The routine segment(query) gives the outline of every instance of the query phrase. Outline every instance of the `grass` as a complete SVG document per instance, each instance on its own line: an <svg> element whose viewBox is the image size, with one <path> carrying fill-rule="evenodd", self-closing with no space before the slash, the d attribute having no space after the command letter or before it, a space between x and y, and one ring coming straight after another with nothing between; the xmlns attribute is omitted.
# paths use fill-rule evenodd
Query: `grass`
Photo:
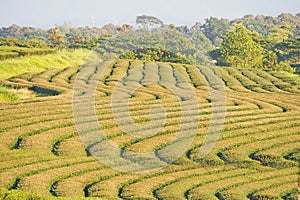
<svg viewBox="0 0 300 200"><path fill-rule="evenodd" d="M40 56L36 56L24 57L17 58L0 61L0 69L1 73L0 75L0 79L7 79L13 76L17 76L25 73L32 72L41 72L45 70L56 68L65 68L71 66L79 66L83 64L90 52L82 49L83 50L66 50L58 51L57 53Z"/></svg>
<svg viewBox="0 0 300 200"><path fill-rule="evenodd" d="M58 199L59 200L61 198L57 198L50 196L52 195L43 195L31 192L21 191L17 190L13 190L1 189L0 192L0 198L3 199L7 200L26 199L37 199L44 200L48 199L50 200L54 200Z"/></svg>
<svg viewBox="0 0 300 200"><path fill-rule="evenodd" d="M290 181L286 180L288 181L281 181L278 183L276 184L275 182L274 184L264 188L262 188L252 194L251 193L251 197L258 199L261 198L267 198L272 199L270 198L277 199L287 199L286 191L293 191L297 190L298 186L297 185L294 181ZM296 199L297 198L295 194L295 197L289 198L292 199Z"/></svg>
<svg viewBox="0 0 300 200"><path fill-rule="evenodd" d="M272 170L260 173L260 176L257 176L257 174L253 174L236 179L236 183L232 182L226 186L222 188L221 187L217 193L221 198L230 199L245 199L249 194L249 196L254 192L258 190L258 186L254 184L259 184L259 188L262 188L269 187L272 185L280 185L281 183L289 181L296 178L297 168L289 168L291 169L276 170ZM201 191L198 190L202 188L197 188L195 192L196 193Z"/></svg>
<svg viewBox="0 0 300 200"><path fill-rule="evenodd" d="M9 91L7 88L3 87L0 86L0 102L4 102L13 101L20 99L20 96L14 93L10 92Z"/></svg>
<svg viewBox="0 0 300 200"><path fill-rule="evenodd" d="M284 76L288 77L295 81L299 89L300 81L300 76L298 74L294 74L287 72L281 72Z"/></svg>
<svg viewBox="0 0 300 200"><path fill-rule="evenodd" d="M55 53L44 55L34 55L29 57L25 57L13 58L0 61L0 79L8 79L27 73L31 73L42 72L46 70L53 69L63 69L70 66L79 66L83 64L90 52L82 49L83 50L62 50ZM6 102L29 98L36 96L35 91L29 90L26 88L21 89L9 88L2 84L2 87L0 84L0 102ZM53 77L49 76L48 78L45 74L46 78L44 76L45 81L52 81Z"/></svg>
<svg viewBox="0 0 300 200"><path fill-rule="evenodd" d="M86 73L83 82L88 85L96 76L100 75L101 65L95 70L89 71L78 67L87 51L80 55L80 51L66 52L57 54L0 61L0 67L2 62L23 62L17 75L14 68L0 68L4 72L1 76L11 88L0 88L0 92L11 102L0 103L0 189L0 200L5 194L8 198L31 199L49 199L57 196L62 199L80 199L84 197L110 199L221 199L272 198L277 195L285 198L296 196L297 168L299 161L299 134L300 120L299 116L300 100L296 82L299 77L279 72L270 73L257 69L213 68L204 68L188 65L146 62L135 60L119 60L107 67L99 81L95 101L95 109L99 126L110 141L124 150L138 153L155 152L158 158L163 159L158 150L173 140L180 126L183 105L188 111L188 118L181 124L190 129L195 129L197 134L185 154L176 161L165 168L153 172L135 173L120 172L103 165L88 154L74 127L72 112L72 89L77 72L81 70ZM215 77L216 69L221 74L227 94L226 101L227 111L223 131L216 145L206 158L199 159L198 154L209 127L212 110L212 104L205 78ZM123 77L139 87L129 98L128 108L134 123L142 134L147 131L156 131L156 134L147 137L137 138L125 132L117 125L112 112L112 94L117 82ZM166 87L165 82L180 89L184 80L191 85L199 103L200 119L198 127L190 127L197 110L187 101L183 101L181 106L179 99ZM14 88L32 86L32 85L53 91L60 91L59 95L44 97L28 94L30 98L16 96L12 96ZM160 117L152 121L148 111L154 105L162 105L166 113L166 123L158 130ZM82 107L82 126L92 122L91 112L85 113L86 107ZM126 103L120 102L113 105L119 115L126 115ZM147 85L150 81L158 84ZM219 87L210 82L215 89ZM135 69L137 74L130 70Z"/></svg>
<svg viewBox="0 0 300 200"><path fill-rule="evenodd" d="M38 55L42 55L54 53L57 51L55 49L43 48L32 48L34 47L29 48L13 46L0 46L0 60L19 57L23 56Z"/></svg>

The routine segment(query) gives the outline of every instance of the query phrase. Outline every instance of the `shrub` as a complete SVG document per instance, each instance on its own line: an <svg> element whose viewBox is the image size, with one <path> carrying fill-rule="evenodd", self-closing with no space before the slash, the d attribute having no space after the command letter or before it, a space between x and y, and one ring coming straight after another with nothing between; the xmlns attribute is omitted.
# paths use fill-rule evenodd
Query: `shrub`
<svg viewBox="0 0 300 200"><path fill-rule="evenodd" d="M163 50L159 48L140 48L142 49L138 49L131 51L129 51L119 57L122 59L136 59L150 61L169 62L186 64L190 64L190 63L186 58L185 56L180 53L174 53L169 51Z"/></svg>

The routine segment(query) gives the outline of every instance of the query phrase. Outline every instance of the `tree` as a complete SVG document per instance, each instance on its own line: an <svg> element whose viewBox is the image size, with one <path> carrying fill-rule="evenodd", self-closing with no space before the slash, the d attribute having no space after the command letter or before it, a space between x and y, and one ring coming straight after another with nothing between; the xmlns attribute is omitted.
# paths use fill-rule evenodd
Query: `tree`
<svg viewBox="0 0 300 200"><path fill-rule="evenodd" d="M176 26L175 29L179 32L183 34L184 36L188 36L190 34L190 30L189 30L188 26L184 25L185 26Z"/></svg>
<svg viewBox="0 0 300 200"><path fill-rule="evenodd" d="M131 51L129 51L120 56L121 59L136 59L150 61L169 62L179 63L186 64L190 64L190 62L186 59L185 55L182 54L178 52L176 53L158 48L140 48L142 49L138 49Z"/></svg>
<svg viewBox="0 0 300 200"><path fill-rule="evenodd" d="M221 61L224 61L228 65L238 67L257 67L262 66L263 50L261 46L257 43L253 41L250 30L245 29L243 25L239 24L240 25L236 25L234 29L227 32L223 38L223 42L220 48L221 57Z"/></svg>
<svg viewBox="0 0 300 200"><path fill-rule="evenodd" d="M300 66L300 38L298 39L291 39L277 43L273 46L274 52L276 52L278 59L279 64L284 67L284 69L280 69L283 70L293 72L294 70L291 66L292 66L298 69L298 73L299 72ZM290 66L291 67L288 67L288 63Z"/></svg>
<svg viewBox="0 0 300 200"><path fill-rule="evenodd" d="M132 31L133 29L133 27L127 24L124 24L116 29L120 32Z"/></svg>
<svg viewBox="0 0 300 200"><path fill-rule="evenodd" d="M174 24L171 24L167 27L169 27L169 30L174 31L176 30L176 28Z"/></svg>
<svg viewBox="0 0 300 200"><path fill-rule="evenodd" d="M85 40L85 38L81 35L77 33L71 33L70 36L69 43L69 47L72 48L76 48L80 46Z"/></svg>
<svg viewBox="0 0 300 200"><path fill-rule="evenodd" d="M219 19L214 17L210 17L210 18L205 20L205 22L201 28L203 29L203 32L207 38L208 38L212 41L214 45L219 46L221 43L221 38L227 31L230 27L229 20L225 19Z"/></svg>
<svg viewBox="0 0 300 200"><path fill-rule="evenodd" d="M290 29L292 28L288 25L286 25L279 27L275 27L270 31L268 36L270 40L274 43L277 43L282 42L286 40L287 40L294 35L292 31Z"/></svg>
<svg viewBox="0 0 300 200"><path fill-rule="evenodd" d="M204 51L213 49L212 48L212 43L204 34L201 29L201 24L200 22L196 22L194 26L191 27L190 31L190 35L188 36L193 44L199 49L203 50Z"/></svg>
<svg viewBox="0 0 300 200"><path fill-rule="evenodd" d="M136 24L138 27L142 27L144 29L148 30L152 28L159 28L163 26L163 22L159 19L156 17L144 15L140 16L137 16L136 20Z"/></svg>
<svg viewBox="0 0 300 200"><path fill-rule="evenodd" d="M264 54L263 63L263 67L266 69L273 69L275 70L279 68L278 63L278 58L275 52L271 51L265 51Z"/></svg>
<svg viewBox="0 0 300 200"><path fill-rule="evenodd" d="M101 28L103 35L108 36L114 35L118 33L118 26L115 25L111 23L105 25Z"/></svg>
<svg viewBox="0 0 300 200"><path fill-rule="evenodd" d="M48 38L51 44L50 46L56 48L62 48L64 45L66 41L65 40L65 36L62 34L61 33L58 27L52 29L51 30L50 28Z"/></svg>
<svg viewBox="0 0 300 200"><path fill-rule="evenodd" d="M299 39L294 39L294 34L291 30L291 25L283 25L285 26L275 27L269 32L268 36L264 39L265 41L263 45L262 45L265 51L264 54L263 64L265 69L277 71L284 71L295 72L295 68L299 68L300 64L300 49L300 44Z"/></svg>

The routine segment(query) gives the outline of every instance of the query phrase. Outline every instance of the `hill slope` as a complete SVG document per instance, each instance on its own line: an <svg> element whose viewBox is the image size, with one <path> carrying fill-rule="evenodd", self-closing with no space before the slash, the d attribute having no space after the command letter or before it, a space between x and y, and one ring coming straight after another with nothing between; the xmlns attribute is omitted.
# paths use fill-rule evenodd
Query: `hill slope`
<svg viewBox="0 0 300 200"><path fill-rule="evenodd" d="M62 50L52 54L46 55L42 55L36 56L38 55L22 57L0 61L0 79L7 79L11 78L16 77L25 73L32 73L32 75L39 72L40 73L46 70L55 69L60 69L62 70L68 66L79 66L83 64L86 58L90 53L90 51L82 49L77 50ZM19 88L12 85L9 87L4 87L0 83L0 102L4 102L9 101L26 98L34 97L36 95L32 91L28 90L19 90ZM47 79L51 79L51 77L43 77Z"/></svg>
<svg viewBox="0 0 300 200"><path fill-rule="evenodd" d="M29 73L14 77L2 82L6 85L23 88L33 88L47 96L11 102L0 103L0 187L12 190L0 192L0 199L7 195L32 195L18 193L13 190L34 192L33 196L56 196L73 198L88 197L101 197L107 199L251 199L269 198L297 199L297 187L299 159L300 95L299 83L292 78L276 72L269 73L258 69L210 68L211 72L218 70L226 87L226 105L227 109L224 127L220 139L206 158L199 159L199 150L208 130L211 116L211 99L205 78L205 68L179 64L142 62L134 60L118 60L107 68L101 77L97 88L95 105L98 121L105 135L124 151L141 152L156 151L162 146L173 140L179 127L181 113L179 100L167 88L160 85L146 85L147 81L167 77L167 81L177 87L181 84L179 76L188 81L196 94L200 107L200 125L196 128L197 134L187 152L177 161L158 171L138 174L122 172L109 168L88 155L75 129L72 108L73 86L79 67L49 70L39 73ZM123 132L117 125L112 112L112 93L117 83L124 75L139 87L130 98L129 111L135 123L142 127L149 126L149 109L156 104L162 104L167 112L166 124L157 134L144 138L137 138ZM139 76L130 76L130 70L142 66L143 71ZM92 75L102 75L95 69L84 81L89 82Z"/></svg>

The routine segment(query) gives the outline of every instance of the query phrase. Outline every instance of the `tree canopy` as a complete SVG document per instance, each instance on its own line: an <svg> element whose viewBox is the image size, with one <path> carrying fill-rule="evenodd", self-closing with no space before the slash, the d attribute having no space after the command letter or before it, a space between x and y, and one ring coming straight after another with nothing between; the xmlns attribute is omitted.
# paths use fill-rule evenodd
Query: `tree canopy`
<svg viewBox="0 0 300 200"><path fill-rule="evenodd" d="M179 53L192 63L206 63L217 60L217 64L222 65L242 67L259 67L269 70L276 70L295 71L292 67L297 68L300 73L299 54L300 26L300 13L295 15L283 13L276 17L260 15L246 15L242 18L231 20L213 17L206 19L204 23L197 22L191 27L184 25L166 24L158 18L153 16L143 15L136 17L136 26L125 24L121 25L107 24L102 27L77 27L68 22L48 30L30 27L20 27L14 24L8 27L0 28L0 37L2 46L10 46L34 48L80 48L95 49L100 53L113 54L117 57L126 53L124 52L153 48L155 49L151 54L159 49L163 51L169 51L176 54ZM15 53L6 54L4 57L14 56Z"/></svg>
<svg viewBox="0 0 300 200"><path fill-rule="evenodd" d="M148 30L152 28L159 28L163 26L163 22L159 19L157 17L151 16L144 15L140 16L137 16L136 20L136 24L137 26L142 28Z"/></svg>
<svg viewBox="0 0 300 200"><path fill-rule="evenodd" d="M222 41L221 39L224 34L225 36L225 34L230 27L230 23L229 20L225 19L220 19L213 17L208 18L210 19L206 19L204 25L202 26L203 32L206 36L208 38L217 46L219 46L220 45Z"/></svg>
<svg viewBox="0 0 300 200"><path fill-rule="evenodd" d="M220 48L221 56L222 61L227 65L238 67L261 67L263 58L262 54L263 50L261 46L257 43L252 40L251 32L241 25L236 25L234 29L227 32L223 38L223 42Z"/></svg>
<svg viewBox="0 0 300 200"><path fill-rule="evenodd" d="M124 54L119 57L122 59L136 59L150 61L169 62L175 63L190 64L190 61L187 60L185 56L178 52L179 53L174 53L170 51L165 50L158 48L140 48L142 49L137 49L132 51L128 51Z"/></svg>

